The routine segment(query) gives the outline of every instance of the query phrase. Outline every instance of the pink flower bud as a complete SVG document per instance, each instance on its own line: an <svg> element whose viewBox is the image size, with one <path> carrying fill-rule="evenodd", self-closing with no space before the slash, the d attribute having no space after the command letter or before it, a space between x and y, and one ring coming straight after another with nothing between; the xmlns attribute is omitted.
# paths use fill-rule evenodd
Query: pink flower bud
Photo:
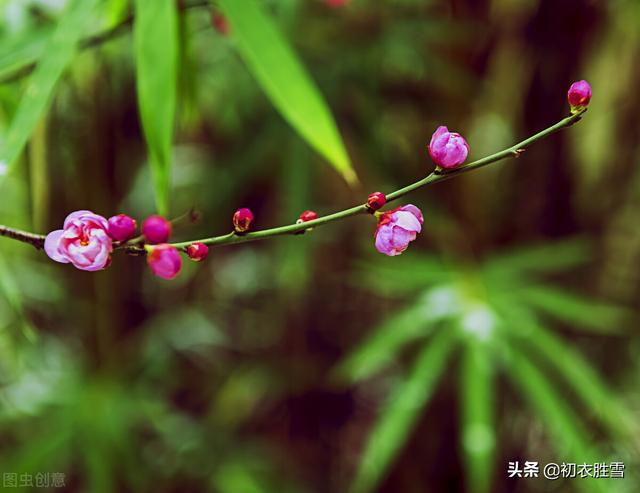
<svg viewBox="0 0 640 493"><path fill-rule="evenodd" d="M135 220L129 216L124 214L119 214L108 219L108 226L109 224L108 232L112 239L118 241L125 241L131 238L135 235L137 224Z"/></svg>
<svg viewBox="0 0 640 493"><path fill-rule="evenodd" d="M167 242L172 232L172 226L170 222L161 216L157 215L153 215L144 220L142 227L142 232L148 244L158 244Z"/></svg>
<svg viewBox="0 0 640 493"><path fill-rule="evenodd" d="M46 236L44 248L48 256L55 261L62 263L70 263L80 270L95 271L106 268L110 263L110 256L113 249L112 240L108 233L109 224L105 218L86 210L81 210L69 214L64 222L63 229L51 232Z"/></svg>
<svg viewBox="0 0 640 493"><path fill-rule="evenodd" d="M423 223L423 216L419 208L413 205L407 205L402 207L385 212L380 215L377 228L375 232L375 246L378 251L389 256L393 256L401 254L416 237L421 230L421 226Z"/></svg>
<svg viewBox="0 0 640 493"><path fill-rule="evenodd" d="M464 138L460 134L449 132L446 126L440 126L433 135L428 148L430 156L437 166L447 169L452 169L461 165L467 158L469 151L469 146Z"/></svg>
<svg viewBox="0 0 640 493"><path fill-rule="evenodd" d="M170 280L176 277L180 271L182 266L182 260L177 248L171 245L165 243L153 246L147 246L147 262L152 272L157 276L165 279Z"/></svg>
<svg viewBox="0 0 640 493"><path fill-rule="evenodd" d="M367 206L371 211L375 211L381 208L385 205L387 200L385 194L381 192L373 192L368 196L367 201Z"/></svg>
<svg viewBox="0 0 640 493"><path fill-rule="evenodd" d="M319 215L315 212L310 210L307 210L300 214L298 223L299 222L306 222L317 219Z"/></svg>
<svg viewBox="0 0 640 493"><path fill-rule="evenodd" d="M588 106L592 96L592 91L590 86L587 81L583 80L572 83L568 91L567 98L571 108L571 112L575 113L587 107Z"/></svg>
<svg viewBox="0 0 640 493"><path fill-rule="evenodd" d="M236 233L244 233L248 231L254 218L253 213L247 208L241 208L236 211L233 216L233 223Z"/></svg>
<svg viewBox="0 0 640 493"><path fill-rule="evenodd" d="M209 249L207 245L201 242L196 242L189 245L186 250L188 255L191 260L198 262L205 260L208 254Z"/></svg>

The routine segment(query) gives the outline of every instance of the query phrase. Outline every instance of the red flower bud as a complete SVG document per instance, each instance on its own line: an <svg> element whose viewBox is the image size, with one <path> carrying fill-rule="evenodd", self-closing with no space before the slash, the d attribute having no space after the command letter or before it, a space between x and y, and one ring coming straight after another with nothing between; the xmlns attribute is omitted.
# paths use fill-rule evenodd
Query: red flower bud
<svg viewBox="0 0 640 493"><path fill-rule="evenodd" d="M244 233L248 231L254 218L254 216L250 209L246 208L241 208L236 211L233 216L233 223L236 233Z"/></svg>
<svg viewBox="0 0 640 493"><path fill-rule="evenodd" d="M367 206L371 211L375 211L383 207L386 203L386 197L384 193L380 192L372 192L368 197L367 202Z"/></svg>
<svg viewBox="0 0 640 493"><path fill-rule="evenodd" d="M190 259L194 261L199 262L205 260L208 255L209 250L208 246L201 242L196 242L191 244L187 248L187 253Z"/></svg>
<svg viewBox="0 0 640 493"><path fill-rule="evenodd" d="M172 226L170 222L161 216L157 215L152 215L143 221L142 231L147 243L154 244L167 243L172 231Z"/></svg>
<svg viewBox="0 0 640 493"><path fill-rule="evenodd" d="M108 219L108 234L113 240L120 241L125 241L131 238L135 235L137 224L135 220L129 216L124 214L119 214Z"/></svg>
<svg viewBox="0 0 640 493"><path fill-rule="evenodd" d="M582 81L575 82L571 85L568 91L567 98L570 105L572 113L579 111L588 106L592 96L592 91L590 86L586 80L580 80Z"/></svg>
<svg viewBox="0 0 640 493"><path fill-rule="evenodd" d="M229 34L229 24L225 16L219 12L213 11L211 15L211 23L215 30L220 34L225 36Z"/></svg>
<svg viewBox="0 0 640 493"><path fill-rule="evenodd" d="M299 222L306 222L314 220L318 218L318 214L316 212L309 210L307 210L300 214L299 218Z"/></svg>
<svg viewBox="0 0 640 493"><path fill-rule="evenodd" d="M147 262L151 270L155 275L165 279L170 280L176 277L180 271L182 266L182 259L176 247L168 244L161 244L156 246L147 246Z"/></svg>

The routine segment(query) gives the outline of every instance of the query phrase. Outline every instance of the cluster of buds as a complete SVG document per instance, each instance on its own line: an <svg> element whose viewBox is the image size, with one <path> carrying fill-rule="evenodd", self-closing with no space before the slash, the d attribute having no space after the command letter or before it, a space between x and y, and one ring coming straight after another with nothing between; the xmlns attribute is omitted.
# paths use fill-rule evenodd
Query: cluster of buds
<svg viewBox="0 0 640 493"><path fill-rule="evenodd" d="M146 218L142 224L140 237L136 238L137 226L136 220L125 214L119 214L107 219L90 211L80 210L69 214L65 220L62 229L53 231L46 236L44 248L48 256L55 261L62 263L70 263L80 270L91 271L102 270L110 266L113 249L126 244L137 245L142 244L146 253L148 265L153 274L165 279L174 279L182 269L182 260L179 249L168 243L172 233L172 223L160 215L153 215ZM232 218L235 234L245 234L249 230L254 217L249 209L244 208L236 211ZM192 261L201 262L207 258L209 248L204 242L193 242L183 250Z"/></svg>
<svg viewBox="0 0 640 493"><path fill-rule="evenodd" d="M173 279L181 271L182 261L178 248L168 243L172 233L172 223L160 215L152 215L142 222L141 237L135 238L138 222L123 213L107 219L88 210L79 210L68 215L61 229L53 231L46 236L44 248L48 256L57 262L70 263L77 268L86 271L99 271L109 266L114 248L124 245L143 245L146 252L148 265L154 274L165 279ZM394 256L401 254L422 230L423 215L419 208L410 204L385 212L378 211L387 204L388 197L383 192L373 192L367 198L365 206L378 220L374 236L376 249L385 255ZM462 166L468 156L470 148L463 136L458 133L450 132L446 126L439 126L433 134L428 147L428 152L439 171L450 171ZM573 115L584 111L589 104L592 96L591 88L586 81L582 80L572 84L566 95ZM248 208L241 208L234 213L232 219L234 235L246 235L252 226L254 215ZM202 242L192 242L183 250L189 258L197 262L205 260L208 254L208 246ZM308 209L299 215L298 224L316 220L319 214ZM326 0L334 5L346 3ZM299 233L312 229L308 227L300 229Z"/></svg>

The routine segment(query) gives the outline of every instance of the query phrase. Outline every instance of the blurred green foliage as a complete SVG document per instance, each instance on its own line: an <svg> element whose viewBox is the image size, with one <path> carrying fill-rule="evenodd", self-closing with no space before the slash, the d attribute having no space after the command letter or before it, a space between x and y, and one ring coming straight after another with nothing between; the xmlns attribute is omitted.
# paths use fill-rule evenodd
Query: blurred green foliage
<svg viewBox="0 0 640 493"><path fill-rule="evenodd" d="M110 269L93 275L54 263L25 244L0 239L0 474L64 473L66 491L258 492L579 491L632 492L638 483L638 309L640 260L637 92L638 4L633 0L598 2L539 0L352 0L334 9L321 0L134 2L127 1L0 0L0 223L43 232L57 228L69 211L87 208L106 216L126 211L140 220L159 209L176 216L196 206L203 220L175 228L176 240L224 233L237 206L252 207L258 228L293 222L305 208L324 213L360 203L370 190L392 191L430 171L424 145L440 123L467 136L474 158L496 151L555 122L566 113L565 91L571 81L587 77L595 91L589 112L578 126L538 143L516 161L499 164L418 193L410 199L425 211L425 231L401 258L372 255L374 222L355 218L304 235L212 251L206 264L188 264L172 284L151 277L142 259L116 255ZM626 462L625 479L547 481L506 477L509 460L549 462ZM217 31L211 16L227 15L229 31ZM357 173L360 186L345 182Z"/></svg>

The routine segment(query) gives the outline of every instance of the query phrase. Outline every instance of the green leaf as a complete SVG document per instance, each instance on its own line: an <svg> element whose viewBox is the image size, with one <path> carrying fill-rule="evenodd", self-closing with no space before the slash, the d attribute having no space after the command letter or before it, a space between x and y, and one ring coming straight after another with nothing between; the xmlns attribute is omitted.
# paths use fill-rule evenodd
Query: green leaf
<svg viewBox="0 0 640 493"><path fill-rule="evenodd" d="M566 241L521 248L509 252L501 253L488 259L485 263L482 270L486 275L512 278L517 277L550 274L566 271L585 264L590 257L589 249L583 239L575 238Z"/></svg>
<svg viewBox="0 0 640 493"><path fill-rule="evenodd" d="M508 369L507 374L512 379L515 389L524 395L530 407L538 413L549 429L554 438L553 445L559 454L570 458L572 462L580 463L584 462L592 464L605 458L590 441L589 436L581 420L565 402L564 397L557 392L550 383L551 380L538 370L535 364L530 361L527 354L521 351L512 351L506 362ZM583 478L575 485L584 491L595 492L605 492L603 479Z"/></svg>
<svg viewBox="0 0 640 493"><path fill-rule="evenodd" d="M549 285L532 285L521 288L518 292L518 296L526 303L564 322L571 324L573 329L585 329L605 333L618 333L623 332L627 321L631 318L632 314L624 308L615 305L588 299Z"/></svg>
<svg viewBox="0 0 640 493"><path fill-rule="evenodd" d="M238 49L248 67L274 105L283 116L313 148L327 159L351 185L358 181L332 115L322 96L294 52L259 2L255 0L221 0L217 2L230 23L231 33L237 44Z"/></svg>
<svg viewBox="0 0 640 493"><path fill-rule="evenodd" d="M402 345L419 338L428 335L438 322L456 313L457 300L455 290L451 288L442 287L428 291L421 296L418 301L411 306L395 314L373 329L371 335L337 367L334 374L338 379L353 382L366 378L393 361Z"/></svg>
<svg viewBox="0 0 640 493"><path fill-rule="evenodd" d="M462 401L462 448L464 457L468 490L472 493L486 493L491 491L491 482L494 469L496 433L494 420L495 406L492 355L483 342L475 337L470 337L467 342L462 361L461 377Z"/></svg>
<svg viewBox="0 0 640 493"><path fill-rule="evenodd" d="M433 256L414 254L410 256L399 256L392 258L382 258L379 254L370 260L358 262L358 270L356 280L357 286L372 286L377 293L381 292L387 296L399 293L414 292L434 285L451 283L459 274L455 267L444 262L440 258ZM379 279L384 279L384 283L380 283Z"/></svg>
<svg viewBox="0 0 640 493"><path fill-rule="evenodd" d="M136 59L136 80L139 109L144 133L148 146L150 163L154 185L157 209L160 214L166 215L168 211L168 199L172 160L171 156L176 104L178 56L178 29L176 5L175 0L135 0L134 40Z"/></svg>
<svg viewBox="0 0 640 493"><path fill-rule="evenodd" d="M586 406L607 425L612 432L623 438L633 435L633 431L636 427L634 419L615 394L611 391L598 372L580 353L572 348L568 341L564 341L548 330L538 324L534 314L525 309L511 304L500 309L511 329L507 333L525 351L539 355L553 368L555 368Z"/></svg>
<svg viewBox="0 0 640 493"><path fill-rule="evenodd" d="M0 253L0 291L5 297L19 319L20 326L23 334L28 341L34 342L38 339L37 334L26 314L24 308L22 301L22 293L13 272L10 269L3 255Z"/></svg>
<svg viewBox="0 0 640 493"><path fill-rule="evenodd" d="M47 108L53 94L56 84L75 54L77 42L88 24L97 0L72 0L47 43L47 47L42 56L28 82L22 99L7 133L6 140L0 152L0 162L12 166L21 153L34 128ZM33 50L37 51L37 45Z"/></svg>
<svg viewBox="0 0 640 493"><path fill-rule="evenodd" d="M445 328L438 331L430 341L425 344L407 380L396 387L387 401L379 419L371 433L350 491L352 493L364 493L373 491L388 470L395 456L405 441L411 429L432 395L454 345L457 332Z"/></svg>
<svg viewBox="0 0 640 493"><path fill-rule="evenodd" d="M31 67L38 59L45 50L48 41L51 36L52 29L49 25L38 29L30 29L12 37L3 38L0 47L0 82L10 79L26 70L25 67Z"/></svg>

